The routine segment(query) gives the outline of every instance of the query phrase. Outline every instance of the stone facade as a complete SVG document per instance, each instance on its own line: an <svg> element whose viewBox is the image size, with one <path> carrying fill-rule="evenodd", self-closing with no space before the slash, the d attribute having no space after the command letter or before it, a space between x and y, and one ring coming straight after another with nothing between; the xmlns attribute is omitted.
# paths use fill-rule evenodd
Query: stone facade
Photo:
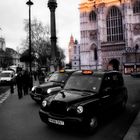
<svg viewBox="0 0 140 140"><path fill-rule="evenodd" d="M12 64L17 65L19 65L21 63L20 60L20 54L16 52L16 51L11 48L7 48L5 44L6 44L5 41L4 37L1 36L0 39L0 69L1 71L4 66L4 68L7 67L9 65L14 65ZM12 62L11 60L12 57Z"/></svg>
<svg viewBox="0 0 140 140"><path fill-rule="evenodd" d="M112 66L113 69L121 70L125 73L129 73L133 71L140 71L140 1L138 0L86 0L82 0L79 7L80 15L80 35L81 33L80 47L81 69L108 69Z"/></svg>
<svg viewBox="0 0 140 140"><path fill-rule="evenodd" d="M81 69L80 66L80 43L79 45L77 40L74 41L74 39L72 35L70 38L69 47L68 45L69 52L68 50L69 54L69 63L71 64L71 68L77 70Z"/></svg>

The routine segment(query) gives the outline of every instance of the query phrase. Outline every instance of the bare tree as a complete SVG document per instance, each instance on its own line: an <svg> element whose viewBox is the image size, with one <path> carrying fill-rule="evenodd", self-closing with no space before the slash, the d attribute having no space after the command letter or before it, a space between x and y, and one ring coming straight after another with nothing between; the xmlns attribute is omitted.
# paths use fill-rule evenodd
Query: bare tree
<svg viewBox="0 0 140 140"><path fill-rule="evenodd" d="M51 53L51 49L50 36L50 32L49 28L50 29L48 25L46 26L43 25L42 22L38 21L37 19L33 19L31 23L31 49L32 55L34 55L35 56L31 58L34 58L37 63L41 66L48 66L49 68L50 63ZM24 53L27 49L28 51L29 43L29 31L28 27L29 28L28 24L29 24L28 20L24 20L25 27L24 28L27 33L26 39L24 41L23 39L22 45L24 48ZM65 57L64 54L64 51L60 48L57 46L58 54L59 54L57 58L60 60L61 59L60 63Z"/></svg>

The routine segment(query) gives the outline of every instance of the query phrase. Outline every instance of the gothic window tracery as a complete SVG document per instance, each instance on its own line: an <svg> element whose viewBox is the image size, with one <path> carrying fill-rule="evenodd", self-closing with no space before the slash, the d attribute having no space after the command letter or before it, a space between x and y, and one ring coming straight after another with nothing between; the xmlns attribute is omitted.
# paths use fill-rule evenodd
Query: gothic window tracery
<svg viewBox="0 0 140 140"><path fill-rule="evenodd" d="M97 49L95 45L92 45L90 48L90 60L93 61L98 59L97 56L98 58L97 53Z"/></svg>
<svg viewBox="0 0 140 140"><path fill-rule="evenodd" d="M95 21L96 21L96 13L93 11L92 10L89 14L89 18L90 22Z"/></svg>
<svg viewBox="0 0 140 140"><path fill-rule="evenodd" d="M114 42L122 41L124 40L123 29L122 19L122 15L120 11L117 7L113 6L109 11L108 13L106 22L107 26L107 41L109 42L111 42L116 41Z"/></svg>
<svg viewBox="0 0 140 140"><path fill-rule="evenodd" d="M136 1L133 6L133 13L140 13L140 1Z"/></svg>

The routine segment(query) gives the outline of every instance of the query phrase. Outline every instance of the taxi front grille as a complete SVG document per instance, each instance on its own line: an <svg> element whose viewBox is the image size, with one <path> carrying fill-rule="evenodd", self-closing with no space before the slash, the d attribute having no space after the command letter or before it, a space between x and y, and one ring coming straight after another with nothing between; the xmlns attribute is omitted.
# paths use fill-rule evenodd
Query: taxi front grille
<svg viewBox="0 0 140 140"><path fill-rule="evenodd" d="M38 94L42 94L42 89L40 88L36 88L35 92Z"/></svg>
<svg viewBox="0 0 140 140"><path fill-rule="evenodd" d="M62 116L66 115L67 111L66 112L67 108L67 104L64 102L57 101L53 101L50 106L49 109L50 113L53 115L58 116Z"/></svg>

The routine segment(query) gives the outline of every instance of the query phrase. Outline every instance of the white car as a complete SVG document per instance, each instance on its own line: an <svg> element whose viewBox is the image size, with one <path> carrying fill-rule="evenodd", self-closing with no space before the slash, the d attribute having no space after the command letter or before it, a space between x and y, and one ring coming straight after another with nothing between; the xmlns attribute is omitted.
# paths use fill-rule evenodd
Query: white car
<svg viewBox="0 0 140 140"><path fill-rule="evenodd" d="M5 70L1 72L0 75L0 85L10 85L10 84L15 82L15 72L11 70Z"/></svg>

